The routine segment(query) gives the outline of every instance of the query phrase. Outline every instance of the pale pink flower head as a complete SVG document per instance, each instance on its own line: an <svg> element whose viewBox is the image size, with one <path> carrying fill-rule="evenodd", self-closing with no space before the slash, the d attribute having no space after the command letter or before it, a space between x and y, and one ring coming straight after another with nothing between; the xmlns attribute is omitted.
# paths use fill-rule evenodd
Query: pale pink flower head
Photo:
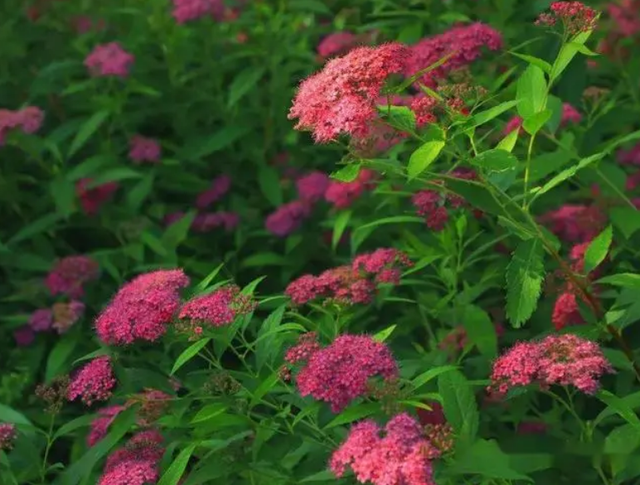
<svg viewBox="0 0 640 485"><path fill-rule="evenodd" d="M52 327L60 334L66 333L82 316L84 314L85 306L83 302L77 300L73 300L69 302L59 302L54 304L52 308L53 322Z"/></svg>
<svg viewBox="0 0 640 485"><path fill-rule="evenodd" d="M15 425L11 423L0 423L0 451L5 450L11 450L17 434Z"/></svg>
<svg viewBox="0 0 640 485"><path fill-rule="evenodd" d="M198 195L195 206L200 210L203 210L223 197L229 190L231 186L231 178L227 175L220 175L214 179L210 187L206 190Z"/></svg>
<svg viewBox="0 0 640 485"><path fill-rule="evenodd" d="M231 324L239 316L248 314L257 306L250 296L241 294L240 288L234 285L229 285L218 289L211 293L195 297L184 304L181 309L178 316L182 319L188 319L192 321L205 323L215 327L225 326Z"/></svg>
<svg viewBox="0 0 640 485"><path fill-rule="evenodd" d="M316 202L324 197L325 192L330 184L330 179L325 173L318 171L313 171L299 178L296 182L296 186L300 200L311 202Z"/></svg>
<svg viewBox="0 0 640 485"><path fill-rule="evenodd" d="M53 296L60 294L69 296L73 298L81 298L84 294L84 285L89 282L97 279L99 275L99 267L97 262L88 256L80 255L66 257L58 260L45 279L45 284Z"/></svg>
<svg viewBox="0 0 640 485"><path fill-rule="evenodd" d="M17 345L21 347L25 347L31 345L35 338L35 334L33 329L29 325L25 325L13 331L13 335Z"/></svg>
<svg viewBox="0 0 640 485"><path fill-rule="evenodd" d="M129 158L137 163L146 162L159 162L161 155L161 147L157 140L139 135L134 135L130 141L130 145Z"/></svg>
<svg viewBox="0 0 640 485"><path fill-rule="evenodd" d="M356 138L366 138L370 131L372 122L377 118L376 102L387 78L392 74L401 73L405 68L405 63L408 56L408 49L401 44L391 43L373 47L357 47L344 56L330 60L321 71L313 75L302 82L293 102L289 115L289 119L299 119L295 129L312 131L316 143L325 143L336 140L341 133Z"/></svg>
<svg viewBox="0 0 640 485"><path fill-rule="evenodd" d="M316 48L319 56L324 59L338 55L343 55L356 45L357 45L359 39L357 35L350 32L335 32L323 38Z"/></svg>
<svg viewBox="0 0 640 485"><path fill-rule="evenodd" d="M371 377L380 376L386 380L391 380L396 378L398 374L397 364L387 346L366 335L341 335L328 346L311 354L306 366L302 368L297 377L297 385L302 396L311 395L314 399L329 403L333 412L339 412L355 399L368 393L367 383Z"/></svg>
<svg viewBox="0 0 640 485"><path fill-rule="evenodd" d="M123 406L115 405L103 408L98 411L98 416L91 422L89 435L87 437L87 446L92 447L104 438L107 434L110 426L120 412L121 412L126 408Z"/></svg>
<svg viewBox="0 0 640 485"><path fill-rule="evenodd" d="M72 377L69 385L67 398L72 401L80 397L82 402L89 406L97 401L107 401L112 395L112 391L116 384L112 368L110 356L101 356L94 359L84 366Z"/></svg>
<svg viewBox="0 0 640 485"><path fill-rule="evenodd" d="M332 472L338 477L342 477L348 468L352 469L358 482L376 485L435 485L430 457L437 458L438 452L424 435L422 427L415 419L406 413L402 413L393 417L386 425L384 431L372 420L363 421L352 426L347 438L332 455L329 466Z"/></svg>
<svg viewBox="0 0 640 485"><path fill-rule="evenodd" d="M452 72L470 64L480 57L484 48L494 51L501 49L503 44L501 34L490 26L480 23L474 23L469 25L454 27L441 34L422 40L410 48L410 56L405 68L405 75L410 77L431 66L447 56L452 56L440 66L422 75L419 81L430 87L435 87L437 80L446 78Z"/></svg>
<svg viewBox="0 0 640 485"><path fill-rule="evenodd" d="M76 194L78 195L83 211L88 215L96 215L104 203L108 201L117 190L120 185L116 182L109 182L93 187L89 187L89 184L93 181L89 178L83 178L76 183Z"/></svg>
<svg viewBox="0 0 640 485"><path fill-rule="evenodd" d="M183 24L200 18L209 16L217 20L222 20L225 12L224 4L223 0L173 0L173 8L172 15L178 24Z"/></svg>
<svg viewBox="0 0 640 485"><path fill-rule="evenodd" d="M265 220L265 226L268 231L273 234L280 237L285 237L298 229L304 220L308 218L311 214L311 204L303 200L296 200L282 205L276 209L273 213L269 214Z"/></svg>
<svg viewBox="0 0 640 485"><path fill-rule="evenodd" d="M537 383L544 388L552 385L573 386L587 394L594 394L599 387L599 379L603 374L615 372L597 344L571 334L551 335L538 342L519 342L494 362L489 391L504 395L511 388Z"/></svg>
<svg viewBox="0 0 640 485"><path fill-rule="evenodd" d="M160 338L166 331L166 326L174 317L180 305L180 297L179 290L189 285L190 280L180 268L172 270L160 270L140 275L124 285L120 289L109 304L97 318L95 325L98 336L104 343L111 345L126 345L138 340L153 342Z"/></svg>
<svg viewBox="0 0 640 485"><path fill-rule="evenodd" d="M53 317L51 309L47 308L41 308L33 312L30 317L28 323L32 330L36 332L40 332L48 330L51 328L53 321Z"/></svg>
<svg viewBox="0 0 640 485"><path fill-rule="evenodd" d="M84 64L92 75L101 77L112 76L125 78L128 77L130 69L135 61L135 57L131 54L125 51L118 42L111 42L106 44L98 45L93 50L85 59Z"/></svg>

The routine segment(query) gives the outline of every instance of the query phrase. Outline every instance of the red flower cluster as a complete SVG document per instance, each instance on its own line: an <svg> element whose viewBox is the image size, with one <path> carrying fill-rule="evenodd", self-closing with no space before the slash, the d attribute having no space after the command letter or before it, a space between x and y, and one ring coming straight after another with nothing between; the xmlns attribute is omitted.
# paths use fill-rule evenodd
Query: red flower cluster
<svg viewBox="0 0 640 485"><path fill-rule="evenodd" d="M368 393L368 380L376 376L380 376L387 381L395 379L398 374L397 364L388 348L384 343L376 341L371 337L366 335L341 335L328 346L320 349L310 348L310 338L302 342L308 360L298 374L296 380L301 396L311 396L315 399L329 403L333 412L339 412L355 399ZM289 356L296 354L302 359L299 345L298 350Z"/></svg>
<svg viewBox="0 0 640 485"><path fill-rule="evenodd" d="M544 13L540 15L536 21L536 25L546 25L551 26L555 25L558 19L560 19L568 33L575 34L592 30L596 28L598 12L592 8L585 5L581 2L575 1L562 1L558 2L553 2L550 7L551 14Z"/></svg>
<svg viewBox="0 0 640 485"><path fill-rule="evenodd" d="M334 300L347 304L367 303L371 302L375 293L377 284L382 283L399 284L401 267L410 267L412 263L405 253L391 248L382 248L373 252L357 256L350 265L341 266L325 271L318 276L310 275L305 275L290 283L285 291L295 305L301 305L317 299L328 301Z"/></svg>
<svg viewBox="0 0 640 485"><path fill-rule="evenodd" d="M79 370L72 378L69 384L67 397L71 402L80 396L82 402L89 406L96 401L104 401L109 399L112 394L112 390L116 384L112 369L110 356L102 356L94 359Z"/></svg>
<svg viewBox="0 0 640 485"><path fill-rule="evenodd" d="M373 420L367 420L352 426L347 438L333 454L330 461L330 468L337 477L342 477L348 467L352 468L358 482L363 483L370 482L375 485L435 485L431 461L439 456L440 452L423 433L423 429L415 419L405 412L394 417L385 425L383 438L381 435L382 430Z"/></svg>
<svg viewBox="0 0 640 485"><path fill-rule="evenodd" d="M87 187L92 183L92 179L88 178L83 178L76 183L76 193L80 200L83 211L88 215L93 215L97 213L101 207L117 190L120 185L116 182L110 182L92 187Z"/></svg>
<svg viewBox="0 0 640 485"><path fill-rule="evenodd" d="M492 393L505 394L511 388L533 384L537 384L545 388L555 384L564 386L571 385L588 394L594 394L599 387L599 378L606 373L614 373L613 369L602 353L597 343L592 342L570 334L563 335L551 335L538 342L519 342L494 362L491 379L493 384L487 390Z"/></svg>
<svg viewBox="0 0 640 485"><path fill-rule="evenodd" d="M167 324L172 320L180 305L179 289L189 285L189 279L181 269L174 270L161 270L140 275L123 285L104 311L98 317L95 324L98 337L107 344L123 345L130 344L136 340L155 341L165 333Z"/></svg>
<svg viewBox="0 0 640 485"><path fill-rule="evenodd" d="M157 140L139 135L134 135L130 141L130 145L129 158L137 163L145 162L151 162L155 163L160 161L161 153L161 147Z"/></svg>

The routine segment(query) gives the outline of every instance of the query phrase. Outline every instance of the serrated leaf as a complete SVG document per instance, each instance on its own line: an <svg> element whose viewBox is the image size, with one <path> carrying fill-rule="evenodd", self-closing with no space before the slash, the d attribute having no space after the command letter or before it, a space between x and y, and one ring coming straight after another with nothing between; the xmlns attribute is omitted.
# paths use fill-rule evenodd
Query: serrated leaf
<svg viewBox="0 0 640 485"><path fill-rule="evenodd" d="M471 385L463 374L457 370L441 374L438 378L438 389L439 393L442 397L442 402L444 413L448 423L452 426L457 435L458 445L465 446L471 444L477 435L479 424L479 416L477 404Z"/></svg>
<svg viewBox="0 0 640 485"><path fill-rule="evenodd" d="M519 115L525 120L537 113L545 109L547 85L545 78L544 72L540 67L530 64L520 77L517 83L517 91L516 100L518 101L517 110Z"/></svg>
<svg viewBox="0 0 640 485"><path fill-rule="evenodd" d="M507 269L506 277L507 285L507 298L506 313L513 326L518 328L529 319L535 310L541 293L544 276L544 251L542 245L538 239L529 239L520 242Z"/></svg>
<svg viewBox="0 0 640 485"><path fill-rule="evenodd" d="M601 232L589 245L585 253L584 260L584 273L587 274L597 267L606 257L612 242L612 227L609 225L606 229Z"/></svg>

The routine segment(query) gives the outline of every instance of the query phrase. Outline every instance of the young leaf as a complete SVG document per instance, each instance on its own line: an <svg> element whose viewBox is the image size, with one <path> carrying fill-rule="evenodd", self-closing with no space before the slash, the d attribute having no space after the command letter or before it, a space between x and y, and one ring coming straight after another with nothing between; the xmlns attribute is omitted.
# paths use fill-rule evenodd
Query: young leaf
<svg viewBox="0 0 640 485"><path fill-rule="evenodd" d="M506 313L513 326L518 328L531 317L536 307L541 292L544 275L544 250L538 239L530 239L520 242L507 269L506 277L507 285L507 298Z"/></svg>
<svg viewBox="0 0 640 485"><path fill-rule="evenodd" d="M552 115L552 111L549 109L545 109L537 113L524 120L523 125L524 130L531 135L535 134L548 122Z"/></svg>
<svg viewBox="0 0 640 485"><path fill-rule="evenodd" d="M203 339L195 342L184 350L176 360L170 373L172 375L181 367L190 360L202 350L208 343L212 339L208 338Z"/></svg>
<svg viewBox="0 0 640 485"><path fill-rule="evenodd" d="M380 342L384 342L391 334L395 329L398 326L394 324L381 331L377 333L373 336L373 339Z"/></svg>
<svg viewBox="0 0 640 485"><path fill-rule="evenodd" d="M607 256L612 240L612 227L609 225L606 229L599 234L589 245L585 253L584 262L584 273L587 274L597 267Z"/></svg>
<svg viewBox="0 0 640 485"><path fill-rule="evenodd" d="M339 213L336 218L334 225L332 236L332 248L334 252L343 234L349 223L351 216L352 212L350 210L346 210Z"/></svg>
<svg viewBox="0 0 640 485"><path fill-rule="evenodd" d="M190 458L196 448L196 444L192 444L182 450L159 480L158 485L176 485L182 477L185 471Z"/></svg>
<svg viewBox="0 0 640 485"><path fill-rule="evenodd" d="M418 176L430 166L437 158L445 145L445 141L435 140L426 142L422 146L412 153L407 167L408 179L411 180Z"/></svg>
<svg viewBox="0 0 640 485"><path fill-rule="evenodd" d="M472 164L485 170L491 172L502 172L510 170L516 167L518 161L516 157L506 150L498 149L491 149L480 154L471 160Z"/></svg>
<svg viewBox="0 0 640 485"><path fill-rule="evenodd" d="M330 178L343 182L351 182L357 179L360 171L361 163L350 163L342 168L330 174Z"/></svg>
<svg viewBox="0 0 640 485"><path fill-rule="evenodd" d="M468 128L479 126L484 124L492 120L517 105L519 101L516 100L512 101L504 102L496 106L489 109L473 115L469 123Z"/></svg>
<svg viewBox="0 0 640 485"><path fill-rule="evenodd" d="M109 116L109 111L103 110L95 113L84 123L76 134L68 153L68 158L71 158L76 152L82 148L92 135L96 132Z"/></svg>
<svg viewBox="0 0 640 485"><path fill-rule="evenodd" d="M518 101L517 110L519 115L525 120L537 113L545 109L547 85L543 70L534 65L529 65L518 80L516 100Z"/></svg>
<svg viewBox="0 0 640 485"><path fill-rule="evenodd" d="M506 151L511 153L517 141L519 133L519 130L512 130L506 137L502 139L496 147L498 149Z"/></svg>
<svg viewBox="0 0 640 485"><path fill-rule="evenodd" d="M251 66L240 72L234 79L229 88L229 96L227 106L230 108L237 104L257 83L264 74L266 69L263 67L259 67Z"/></svg>
<svg viewBox="0 0 640 485"><path fill-rule="evenodd" d="M580 170L605 157L606 153L599 153L580 160L578 164L566 169L559 173L541 187L533 191L535 193L534 198L535 199L559 185L566 180L572 177Z"/></svg>
<svg viewBox="0 0 640 485"><path fill-rule="evenodd" d="M551 64L544 60L533 56L527 55L522 54L510 51L509 53L527 62L532 65L534 65L541 69L546 73L549 74L552 68Z"/></svg>
<svg viewBox="0 0 640 485"><path fill-rule="evenodd" d="M458 366L448 365L443 366L432 368L419 375L413 379L412 384L415 390L419 388L440 375L450 371L457 370Z"/></svg>
<svg viewBox="0 0 640 485"><path fill-rule="evenodd" d="M448 422L456 432L460 444L465 445L472 443L477 434L479 423L479 416L476 399L470 384L462 373L458 370L454 370L440 375L438 379L438 389L443 401L443 410Z"/></svg>
<svg viewBox="0 0 640 485"><path fill-rule="evenodd" d="M351 423L351 422L362 419L375 413L380 410L380 405L377 403L363 403L350 406L343 411L325 426L324 429L329 429L339 425Z"/></svg>

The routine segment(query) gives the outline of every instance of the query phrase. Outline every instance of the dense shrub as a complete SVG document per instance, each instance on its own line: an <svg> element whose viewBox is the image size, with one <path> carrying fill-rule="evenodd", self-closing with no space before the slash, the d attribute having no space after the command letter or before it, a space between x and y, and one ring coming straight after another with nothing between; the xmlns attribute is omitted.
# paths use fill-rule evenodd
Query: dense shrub
<svg viewBox="0 0 640 485"><path fill-rule="evenodd" d="M449 1L173 0L98 3L87 0L8 0L0 6L0 298L0 484L113 485L360 483L395 485L533 483L640 484L640 363L637 243L640 237L640 4L635 0L592 3L500 0Z"/></svg>

